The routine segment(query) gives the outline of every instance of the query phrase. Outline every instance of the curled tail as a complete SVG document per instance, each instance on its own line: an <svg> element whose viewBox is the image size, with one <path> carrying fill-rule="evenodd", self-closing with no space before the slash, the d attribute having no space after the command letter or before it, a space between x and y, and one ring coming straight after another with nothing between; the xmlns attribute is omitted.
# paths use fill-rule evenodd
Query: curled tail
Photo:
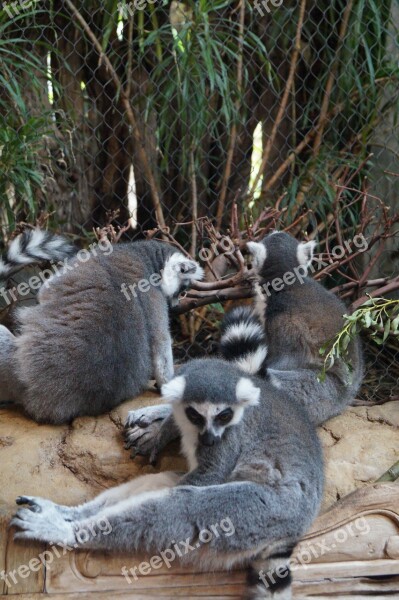
<svg viewBox="0 0 399 600"><path fill-rule="evenodd" d="M71 242L62 236L55 234L37 228L30 230L26 230L12 241L8 249L0 259L0 280L8 277L25 265L34 264L38 264L47 261L53 261L57 262L67 259L76 253L76 249Z"/></svg>
<svg viewBox="0 0 399 600"><path fill-rule="evenodd" d="M235 308L225 315L221 325L221 329L220 352L225 359L236 363L239 368L252 375L260 375L264 376L266 370L265 361L267 354L267 349L264 328L259 318L253 313L253 309L248 306L244 306Z"/></svg>

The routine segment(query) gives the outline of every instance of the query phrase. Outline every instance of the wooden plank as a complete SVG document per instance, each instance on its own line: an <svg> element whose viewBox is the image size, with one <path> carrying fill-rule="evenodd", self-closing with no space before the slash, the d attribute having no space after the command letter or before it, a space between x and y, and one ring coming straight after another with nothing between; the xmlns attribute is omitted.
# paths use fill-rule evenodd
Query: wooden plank
<svg viewBox="0 0 399 600"><path fill-rule="evenodd" d="M106 590L128 590L132 593L146 593L149 589L156 596L161 592L167 595L172 593L179 596L179 589L185 589L184 595L191 594L198 597L207 597L212 589L215 595L240 595L244 589L246 575L244 571L217 572L209 573L200 572L193 566L183 566L176 561L169 568L164 565L159 569L153 570L147 575L139 575L135 578L128 572L128 580L122 573L122 567L126 566L128 570L133 567L138 565L145 559L148 563L149 558L142 555L107 555L97 552L74 551L53 561L46 575L46 583L45 590L51 595L59 593L74 592L89 592L95 589L99 592Z"/></svg>
<svg viewBox="0 0 399 600"><path fill-rule="evenodd" d="M315 581L307 582L302 581L294 582L293 589L293 595L302 598L313 597L317 595L328 598L335 597L341 598L341 594L356 593L356 598L358 598L358 594L367 593L369 598L384 594L386 596L396 594L399 598L399 574L388 579L373 579L365 577L352 577L344 579L323 579Z"/></svg>
<svg viewBox="0 0 399 600"><path fill-rule="evenodd" d="M38 559L38 555L45 550L45 544L29 542L15 541L13 539L14 529L9 529L9 521L14 511L14 507L4 504L0 508L0 569L4 574L0 589L2 593L7 595L32 593L44 591L44 587L45 569L43 563ZM32 559L37 559L30 565L34 568L30 568L29 564Z"/></svg>
<svg viewBox="0 0 399 600"><path fill-rule="evenodd" d="M184 600L198 600L198 598L209 600L242 600L242 593L231 593L224 591L219 595L213 588L203 588L204 595L198 595L195 590L189 590L186 588L177 588L173 590L173 595L168 591L159 589L152 589L144 590L137 593L124 591L116 592L105 591L68 593L63 594L59 593L50 595L44 594L19 594L11 596L6 596L0 595L0 600L98 600L110 600L110 598L117 600L147 600L157 598L162 598L162 600L176 600L176 598L184 598Z"/></svg>
<svg viewBox="0 0 399 600"><path fill-rule="evenodd" d="M372 561L351 561L339 563L322 563L299 567L295 571L294 577L301 581L306 581L314 579L321 579L353 577L370 576L386 576L399 574L399 561L395 560L374 560Z"/></svg>

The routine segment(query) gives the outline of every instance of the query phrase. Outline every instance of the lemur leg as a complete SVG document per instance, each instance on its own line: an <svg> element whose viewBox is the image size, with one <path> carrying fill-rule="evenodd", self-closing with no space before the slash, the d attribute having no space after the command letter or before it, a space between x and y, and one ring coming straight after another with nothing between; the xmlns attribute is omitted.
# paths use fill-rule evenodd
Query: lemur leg
<svg viewBox="0 0 399 600"><path fill-rule="evenodd" d="M152 354L153 370L157 386L160 389L162 385L172 379L174 372L173 362L172 341L170 331L168 308L166 303L160 307L155 298L149 297L150 306L156 315L156 319L148 315L150 327L150 335Z"/></svg>
<svg viewBox="0 0 399 600"><path fill-rule="evenodd" d="M16 338L7 328L0 324L0 402L4 403L17 401L23 393L23 387L18 378L15 360Z"/></svg>
<svg viewBox="0 0 399 600"><path fill-rule="evenodd" d="M312 422L316 425L321 424L327 420L341 413L350 400L350 393L336 376L327 374L324 381L319 381L317 371L309 369L285 370L280 370L269 368L267 370L271 384L289 394L295 402L300 403L306 410Z"/></svg>
<svg viewBox="0 0 399 600"><path fill-rule="evenodd" d="M163 472L156 474L144 475L136 478L130 481L105 491L100 494L92 500L81 505L71 507L63 505L59 505L51 501L39 497L27 496L20 496L16 500L17 505L27 505L32 512L39 513L50 518L55 514L59 517L68 522L80 520L95 516L104 509L118 504L128 499L143 493L176 485L183 474L172 472Z"/></svg>
<svg viewBox="0 0 399 600"><path fill-rule="evenodd" d="M125 449L132 448L132 457L139 455L150 456L150 462L155 462L161 450L171 441L178 438L180 433L171 413L171 406L166 405L161 405L153 406L129 412L125 425Z"/></svg>
<svg viewBox="0 0 399 600"><path fill-rule="evenodd" d="M205 568L218 569L250 564L252 558L278 541L280 545L297 540L309 523L303 516L314 512L311 500L302 493L299 485L283 486L279 489L243 481L203 487L179 486L143 493L102 509L93 517L74 522L67 522L61 517L51 519L44 513L37 513L25 508L18 511L10 523L20 529L16 536L23 539L34 539L46 542L61 543L80 548L130 552L143 551L162 554L165 550L174 548L174 556L182 561L201 564ZM177 546L181 552L175 552Z"/></svg>

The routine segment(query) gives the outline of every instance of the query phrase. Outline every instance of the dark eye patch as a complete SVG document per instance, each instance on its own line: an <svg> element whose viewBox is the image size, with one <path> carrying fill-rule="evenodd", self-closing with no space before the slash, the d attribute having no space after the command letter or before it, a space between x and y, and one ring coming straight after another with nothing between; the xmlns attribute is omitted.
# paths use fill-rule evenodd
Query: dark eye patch
<svg viewBox="0 0 399 600"><path fill-rule="evenodd" d="M232 420L234 412L231 408L227 408L221 412L215 417L214 421L218 424L224 425L228 423Z"/></svg>
<svg viewBox="0 0 399 600"><path fill-rule="evenodd" d="M197 426L203 427L205 424L205 418L193 408L189 407L185 409L185 413L189 421L193 424Z"/></svg>

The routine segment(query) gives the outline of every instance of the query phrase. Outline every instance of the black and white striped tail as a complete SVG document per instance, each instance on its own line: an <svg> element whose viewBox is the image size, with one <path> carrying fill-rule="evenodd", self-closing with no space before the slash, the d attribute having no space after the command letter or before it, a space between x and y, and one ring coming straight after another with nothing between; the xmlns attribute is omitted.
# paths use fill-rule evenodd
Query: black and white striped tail
<svg viewBox="0 0 399 600"><path fill-rule="evenodd" d="M23 266L33 264L49 261L57 262L62 261L72 256L76 253L75 247L65 237L35 228L37 229L26 230L12 241L7 251L0 259L0 279L5 279Z"/></svg>
<svg viewBox="0 0 399 600"><path fill-rule="evenodd" d="M267 353L267 348L263 326L259 318L253 313L253 309L248 306L244 306L233 309L225 315L221 325L221 333L220 350L222 355L226 360L235 362L241 369L250 374L265 375L265 361Z"/></svg>
<svg viewBox="0 0 399 600"><path fill-rule="evenodd" d="M247 591L244 600L291 600L292 596L292 578L290 568L290 559L292 552L292 547L284 551L280 552L266 558L258 557L254 560L248 571L247 580Z"/></svg>

